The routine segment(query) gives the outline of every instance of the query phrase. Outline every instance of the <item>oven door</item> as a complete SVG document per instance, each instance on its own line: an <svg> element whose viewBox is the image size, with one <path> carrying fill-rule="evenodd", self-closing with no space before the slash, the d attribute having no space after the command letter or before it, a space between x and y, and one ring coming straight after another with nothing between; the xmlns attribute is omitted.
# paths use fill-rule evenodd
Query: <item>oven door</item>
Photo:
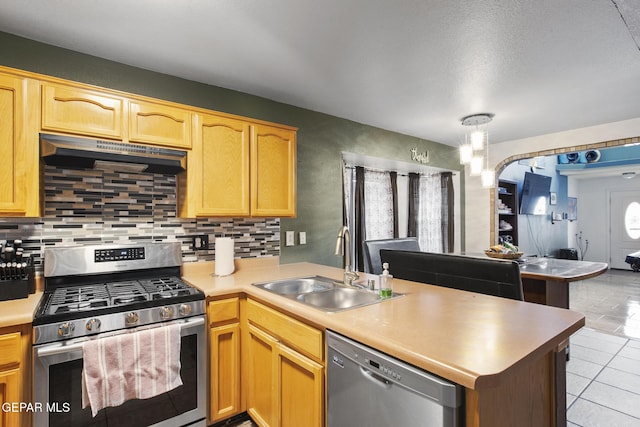
<svg viewBox="0 0 640 427"><path fill-rule="evenodd" d="M166 393L149 399L128 401L117 407L110 407L102 410L93 418L89 407L82 409L82 395L81 374L83 366L82 342L87 338L41 345L34 347L34 402L41 404L41 410L35 412L35 426L59 426L69 427L76 426L177 426L206 425L206 373L205 320L204 316L197 316L177 322L181 325L181 376L183 385Z"/></svg>

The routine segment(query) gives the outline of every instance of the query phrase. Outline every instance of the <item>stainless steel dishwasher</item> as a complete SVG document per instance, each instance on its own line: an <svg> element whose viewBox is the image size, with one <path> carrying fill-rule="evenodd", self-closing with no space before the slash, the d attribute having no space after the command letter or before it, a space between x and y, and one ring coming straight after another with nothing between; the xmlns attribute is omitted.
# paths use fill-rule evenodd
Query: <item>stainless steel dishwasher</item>
<svg viewBox="0 0 640 427"><path fill-rule="evenodd" d="M327 335L328 357L327 380L327 418L329 427L356 427L360 426L375 427L417 427L462 426L464 421L463 388L338 334L328 330Z"/></svg>

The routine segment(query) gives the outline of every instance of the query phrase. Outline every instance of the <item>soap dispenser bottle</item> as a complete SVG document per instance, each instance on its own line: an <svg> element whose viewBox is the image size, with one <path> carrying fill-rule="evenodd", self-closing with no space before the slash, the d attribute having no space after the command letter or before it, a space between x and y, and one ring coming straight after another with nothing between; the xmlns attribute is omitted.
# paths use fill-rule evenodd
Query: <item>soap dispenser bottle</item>
<svg viewBox="0 0 640 427"><path fill-rule="evenodd" d="M388 272L389 264L387 263L383 263L383 271L379 278L379 293L380 297L385 298L390 298L393 294L393 276Z"/></svg>

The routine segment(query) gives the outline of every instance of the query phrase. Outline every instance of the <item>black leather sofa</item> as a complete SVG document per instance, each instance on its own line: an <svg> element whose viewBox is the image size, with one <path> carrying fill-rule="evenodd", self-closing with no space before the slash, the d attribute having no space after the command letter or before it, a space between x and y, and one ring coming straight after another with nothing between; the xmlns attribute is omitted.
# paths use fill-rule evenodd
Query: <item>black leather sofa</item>
<svg viewBox="0 0 640 427"><path fill-rule="evenodd" d="M389 272L396 278L496 296L518 300L523 300L523 293L519 267L516 261L497 260L447 254L396 250L380 249L381 261L389 263Z"/></svg>

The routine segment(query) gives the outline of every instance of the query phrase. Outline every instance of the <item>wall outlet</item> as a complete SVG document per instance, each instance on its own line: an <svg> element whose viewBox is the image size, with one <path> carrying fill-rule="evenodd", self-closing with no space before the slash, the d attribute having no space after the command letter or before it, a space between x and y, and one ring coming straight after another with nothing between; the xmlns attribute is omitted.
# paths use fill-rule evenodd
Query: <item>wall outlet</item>
<svg viewBox="0 0 640 427"><path fill-rule="evenodd" d="M307 243L306 238L306 232L302 231L300 232L299 233L299 243L300 245L304 245Z"/></svg>
<svg viewBox="0 0 640 427"><path fill-rule="evenodd" d="M193 250L204 250L208 249L209 243L208 235L196 235L198 236L194 236L192 242L192 246Z"/></svg>
<svg viewBox="0 0 640 427"><path fill-rule="evenodd" d="M295 236L294 231L286 231L285 234L285 246L294 246L295 242L294 243Z"/></svg>

